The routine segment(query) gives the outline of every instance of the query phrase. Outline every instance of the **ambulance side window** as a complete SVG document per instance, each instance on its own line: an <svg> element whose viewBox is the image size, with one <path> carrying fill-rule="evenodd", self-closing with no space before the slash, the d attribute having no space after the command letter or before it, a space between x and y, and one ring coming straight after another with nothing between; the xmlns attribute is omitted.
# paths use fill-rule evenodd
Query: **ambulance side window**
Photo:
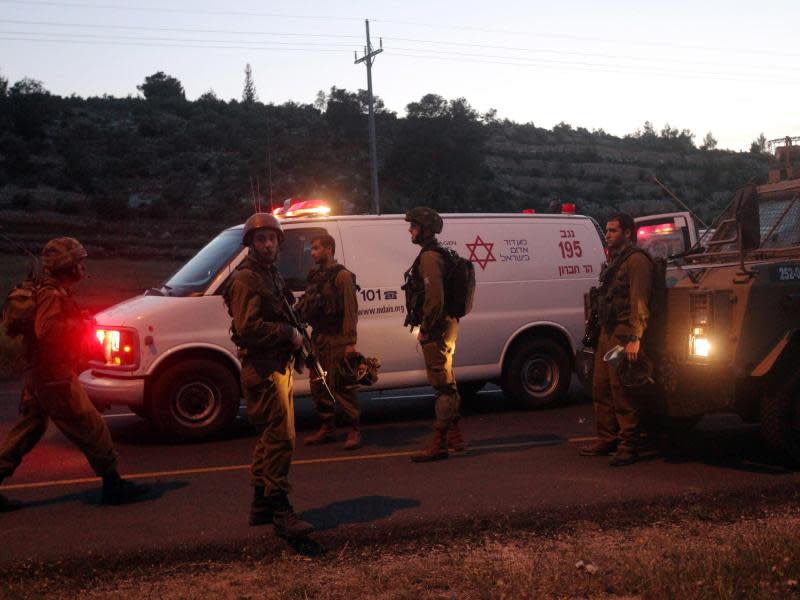
<svg viewBox="0 0 800 600"><path fill-rule="evenodd" d="M278 268L288 287L292 291L305 291L307 274L314 265L310 252L311 248L311 241L314 237L329 233L325 228L295 228L284 230L285 238L281 248L278 263Z"/></svg>

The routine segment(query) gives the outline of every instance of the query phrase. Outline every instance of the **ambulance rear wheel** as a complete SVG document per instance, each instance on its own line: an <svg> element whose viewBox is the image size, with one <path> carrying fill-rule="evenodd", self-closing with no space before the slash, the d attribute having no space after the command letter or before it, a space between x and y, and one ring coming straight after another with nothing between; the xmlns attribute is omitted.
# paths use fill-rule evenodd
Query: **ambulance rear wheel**
<svg viewBox="0 0 800 600"><path fill-rule="evenodd" d="M503 393L513 402L522 408L531 409L542 408L557 403L565 398L569 388L571 375L570 362L566 351L558 342L545 338L525 339L517 344L504 370L502 384Z"/></svg>
<svg viewBox="0 0 800 600"><path fill-rule="evenodd" d="M172 439L185 440L195 440L210 437L226 430L232 425L238 414L240 401L239 384L233 373L223 365L213 361L202 359L187 359L173 365L159 375L152 388L150 412L151 420L161 434Z"/></svg>

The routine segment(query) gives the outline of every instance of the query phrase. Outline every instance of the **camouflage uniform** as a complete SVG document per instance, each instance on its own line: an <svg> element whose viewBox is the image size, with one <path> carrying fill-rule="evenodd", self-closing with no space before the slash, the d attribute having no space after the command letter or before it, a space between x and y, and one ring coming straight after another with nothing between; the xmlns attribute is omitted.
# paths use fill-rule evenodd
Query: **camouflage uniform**
<svg viewBox="0 0 800 600"><path fill-rule="evenodd" d="M407 211L405 220L412 224L409 231L414 231L414 226L420 227L411 242L421 245L420 254L406 275L406 282L403 288L406 293L407 312L406 325L419 325L419 337L425 362L428 381L435 391L435 434L430 446L411 457L413 462L423 462L448 458L448 446L459 452L466 448L459 425L460 398L453 368L453 362L458 331L458 319L447 315L445 303L445 260L435 235L442 231L443 221L436 211L427 207L417 207Z"/></svg>
<svg viewBox="0 0 800 600"><path fill-rule="evenodd" d="M448 429L459 420L460 397L456 385L453 364L458 328L458 320L445 314L444 309L444 260L440 253L433 249L435 242L423 246L419 263L419 277L424 283L424 300L421 318L420 333L426 338L422 345L428 381L436 392L435 409L436 416L435 427L439 429Z"/></svg>
<svg viewBox="0 0 800 600"><path fill-rule="evenodd" d="M266 496L276 492L288 493L290 489L288 475L295 443L295 430L293 400L292 341L294 330L284 314L283 304L286 291L284 281L274 265L263 264L252 249L234 274L226 294L233 319L232 328L242 361L241 382L248 418L260 434L253 453L250 475L252 486L263 489Z"/></svg>
<svg viewBox="0 0 800 600"><path fill-rule="evenodd" d="M0 446L0 479L10 476L20 464L23 456L33 449L45 432L51 419L66 437L83 452L95 473L102 477L116 472L117 455L107 426L79 383L77 376L81 362L81 347L88 324L69 291L52 278L47 278L38 290L34 331L34 366L25 378L20 408L21 418Z"/></svg>
<svg viewBox="0 0 800 600"><path fill-rule="evenodd" d="M595 354L593 388L595 416L599 445L610 448L617 444L619 451L635 452L638 444L639 426L639 415L634 402L621 383L616 369L603 360L604 355L616 345L626 346L632 334L641 339L647 326L649 314L648 305L653 277L651 260L641 251L631 251L627 245L611 259L622 262L613 274L610 281L602 282L600 297L600 318L602 326Z"/></svg>
<svg viewBox="0 0 800 600"><path fill-rule="evenodd" d="M314 351L322 367L328 374L326 378L339 406L350 423L358 427L360 412L356 387L347 388L339 381L338 366L345 354L345 348L356 345L358 312L355 277L351 272L334 262L328 269L314 268L308 275L308 287L302 304L304 308L303 316L312 327L312 342ZM335 407L320 381L311 384L311 390L317 412L324 424L333 425L335 416Z"/></svg>

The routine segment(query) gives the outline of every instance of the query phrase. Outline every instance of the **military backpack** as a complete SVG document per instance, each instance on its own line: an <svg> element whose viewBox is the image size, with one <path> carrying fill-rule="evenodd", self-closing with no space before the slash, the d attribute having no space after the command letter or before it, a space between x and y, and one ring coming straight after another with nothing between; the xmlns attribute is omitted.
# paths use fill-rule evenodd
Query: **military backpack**
<svg viewBox="0 0 800 600"><path fill-rule="evenodd" d="M430 249L438 252L443 259L444 263L443 283L445 298L444 312L448 316L460 319L467 315L472 310L476 285L474 264L461 256L453 250L437 245ZM424 300L424 286L419 275L419 264L423 250L409 269L405 274L405 283L402 287L406 294L407 315L405 324L415 326L421 324L421 311Z"/></svg>
<svg viewBox="0 0 800 600"><path fill-rule="evenodd" d="M6 333L9 337L24 336L28 338L32 337L34 332L34 324L36 313L36 297L39 285L35 279L29 277L17 285L7 296L2 308L3 325Z"/></svg>

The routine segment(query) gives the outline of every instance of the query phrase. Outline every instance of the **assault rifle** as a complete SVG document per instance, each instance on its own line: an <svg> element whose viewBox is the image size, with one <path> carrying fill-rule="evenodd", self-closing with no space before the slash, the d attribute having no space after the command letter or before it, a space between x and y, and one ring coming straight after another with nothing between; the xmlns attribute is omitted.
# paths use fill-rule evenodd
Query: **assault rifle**
<svg viewBox="0 0 800 600"><path fill-rule="evenodd" d="M284 310L287 318L292 326L296 328L301 334L303 338L303 344L298 353L301 360L309 369L311 383L318 382L322 385L326 393L335 405L336 401L335 396L330 388L326 379L327 372L323 369L317 357L314 353L312 343L305 324L301 322L288 299L287 295L284 295Z"/></svg>

